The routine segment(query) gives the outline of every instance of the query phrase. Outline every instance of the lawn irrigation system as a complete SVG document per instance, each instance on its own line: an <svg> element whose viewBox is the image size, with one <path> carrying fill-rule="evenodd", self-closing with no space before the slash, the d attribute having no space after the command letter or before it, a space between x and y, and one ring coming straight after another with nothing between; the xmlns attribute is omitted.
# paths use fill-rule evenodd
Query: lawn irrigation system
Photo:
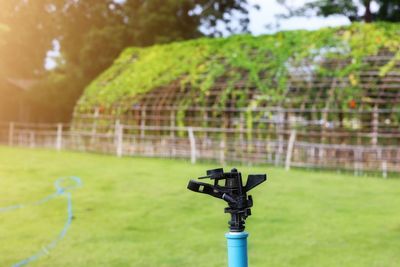
<svg viewBox="0 0 400 267"><path fill-rule="evenodd" d="M243 184L241 173L236 170L238 169L232 169L231 172L224 172L222 168L218 169L208 170L205 176L198 178L200 179L204 179L208 178L214 181L214 185L194 180L190 180L187 188L192 191L209 195L224 200L228 203L228 207L225 209L225 213L231 213L231 220L228 222L230 231L224 236L227 238L228 254L228 263L229 267L248 267L247 246L247 241L248 233L244 231L246 218L251 215L251 208L253 204L252 196L246 194L247 192L267 180L267 176L265 174L257 175L249 175L245 187ZM220 182L225 182L225 185L219 185Z"/></svg>

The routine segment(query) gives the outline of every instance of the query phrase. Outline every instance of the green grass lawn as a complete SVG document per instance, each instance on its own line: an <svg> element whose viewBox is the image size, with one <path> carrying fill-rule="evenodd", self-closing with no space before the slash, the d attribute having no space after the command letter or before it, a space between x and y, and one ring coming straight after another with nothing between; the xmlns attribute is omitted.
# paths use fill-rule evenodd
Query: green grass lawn
<svg viewBox="0 0 400 267"><path fill-rule="evenodd" d="M191 165L185 161L138 158L116 158L112 156L40 150L0 148L0 207L37 200L54 191L53 182L59 176L75 175L82 178L84 185L73 192L74 220L68 234L51 253L29 266L67 267L124 266L193 266L197 267L226 266L226 248L224 234L227 230L228 215L223 213L224 202L186 190L188 179L203 175L206 169L218 167L218 165L206 164ZM400 266L400 179L390 179L355 177L327 172L313 172L302 170L286 171L271 167L242 167L238 168L246 175L250 173L267 173L270 179L253 191L254 202L253 215L247 219L247 230L250 234L249 241L249 266ZM0 266L9 266L34 253L53 239L62 228L66 218L66 199L62 197L43 205L0 214Z"/></svg>

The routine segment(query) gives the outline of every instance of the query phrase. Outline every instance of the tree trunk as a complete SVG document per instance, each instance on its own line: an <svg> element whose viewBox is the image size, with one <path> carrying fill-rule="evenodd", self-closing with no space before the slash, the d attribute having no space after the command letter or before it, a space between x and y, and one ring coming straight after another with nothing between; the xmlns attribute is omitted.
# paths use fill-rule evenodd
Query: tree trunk
<svg viewBox="0 0 400 267"><path fill-rule="evenodd" d="M364 17L364 21L367 23L371 23L373 19L372 17L371 6L371 0L368 0L364 1L365 8L366 8Z"/></svg>

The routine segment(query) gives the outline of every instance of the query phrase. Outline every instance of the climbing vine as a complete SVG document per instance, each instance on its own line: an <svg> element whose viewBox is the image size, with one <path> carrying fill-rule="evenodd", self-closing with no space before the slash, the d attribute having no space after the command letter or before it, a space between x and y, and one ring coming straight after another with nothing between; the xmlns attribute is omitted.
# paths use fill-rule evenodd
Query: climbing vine
<svg viewBox="0 0 400 267"><path fill-rule="evenodd" d="M257 107L257 101L247 102L246 97L246 90L236 91L235 84L244 79L246 87L256 87L262 94L261 100L276 103L284 100L290 72L303 67L306 63L315 76L349 80L347 89L339 91L332 87L332 97L343 97L343 108L347 108L347 100L362 98L359 74L361 70L369 68L363 60L366 56L376 56L382 51L393 55L393 59L380 69L380 76L390 72L400 58L400 25L387 23L367 24L356 23L346 27L326 28L316 31L288 31L256 37L247 35L235 36L223 39L210 39L206 38L144 48L127 48L109 69L102 74L87 87L77 106L78 111L100 106L107 109L112 107L116 103L120 103L118 113L127 111L132 103L123 104L125 99L131 99L135 96L179 80L181 88L189 88L196 91L198 98L182 100L181 109L178 113L178 125L182 125L185 111L193 103L202 104L209 91L218 79L226 80L226 88L215 107L223 107L233 93L237 99L236 103L237 107L250 108ZM325 60L344 59L347 63L344 67L333 68L321 63ZM302 97L313 97L311 90L308 96Z"/></svg>

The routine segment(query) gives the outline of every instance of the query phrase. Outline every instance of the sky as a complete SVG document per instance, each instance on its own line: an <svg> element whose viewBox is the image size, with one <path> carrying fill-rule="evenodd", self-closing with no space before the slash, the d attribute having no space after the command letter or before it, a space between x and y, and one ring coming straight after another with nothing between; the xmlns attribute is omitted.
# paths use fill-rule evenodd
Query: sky
<svg viewBox="0 0 400 267"><path fill-rule="evenodd" d="M286 13L286 8L277 3L276 0L248 0L252 4L257 4L262 8L259 10L252 9L249 14L250 20L249 29L253 35L257 35L271 33L281 30L290 30L303 29L314 30L322 27L347 25L350 24L349 19L344 16L331 16L327 18L319 17L306 18L304 17L297 17L289 19L280 20L278 28L276 25L277 21L276 15ZM290 6L293 7L300 6L307 2L307 0L289 0ZM268 24L272 27L267 27Z"/></svg>

